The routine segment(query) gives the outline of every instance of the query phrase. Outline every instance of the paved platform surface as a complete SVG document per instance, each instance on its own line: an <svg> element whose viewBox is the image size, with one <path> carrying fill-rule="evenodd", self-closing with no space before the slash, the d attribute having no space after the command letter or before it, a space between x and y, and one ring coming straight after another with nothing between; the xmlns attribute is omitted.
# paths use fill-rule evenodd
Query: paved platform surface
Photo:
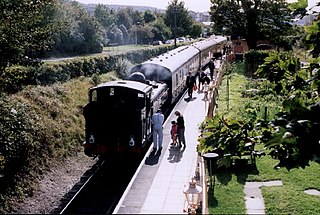
<svg viewBox="0 0 320 215"><path fill-rule="evenodd" d="M114 212L116 214L176 214L182 214L187 206L183 192L184 186L188 185L191 178L195 176L197 161L197 153L196 149L199 133L198 128L201 122L205 119L208 103L207 101L203 101L203 93L193 91L193 98L189 101L185 101L186 95L183 96L181 101L174 109L171 114L166 120L164 127L163 149L160 156L150 155L151 147L144 158L130 183L119 202ZM171 147L170 129L172 120L176 120L177 117L173 114L175 110L180 111L184 117L186 130L185 128L186 147Z"/></svg>

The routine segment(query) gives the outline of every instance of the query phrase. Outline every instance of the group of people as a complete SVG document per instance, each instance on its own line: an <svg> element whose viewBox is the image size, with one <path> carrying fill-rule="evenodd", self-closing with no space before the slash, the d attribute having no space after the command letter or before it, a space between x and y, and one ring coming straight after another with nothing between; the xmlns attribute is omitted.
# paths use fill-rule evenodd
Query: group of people
<svg viewBox="0 0 320 215"><path fill-rule="evenodd" d="M194 77L189 71L186 79L186 85L189 98L190 100L192 97L192 92L198 88L196 84L196 78L198 75L199 90L204 91L204 100L208 100L208 90L210 82L213 78L215 66L214 61L213 57L208 64L202 68L202 71L198 72ZM153 131L153 152L151 153L156 153L160 155L162 148L163 134L163 130L164 116L160 108L152 117ZM171 137L172 141L172 146L182 147L182 143L184 147L186 146L185 135L185 130L184 119L182 115L179 111L175 111L175 114L177 117L176 121L171 122L172 126L170 132ZM203 71L209 66L210 73L210 77ZM202 83L202 89L201 85Z"/></svg>
<svg viewBox="0 0 320 215"><path fill-rule="evenodd" d="M205 66L203 67L201 71L197 72L198 73L194 76L190 73L192 72L188 72L186 80L186 84L189 100L190 98L191 100L193 91L197 88L203 92L204 92L204 96L203 100L208 100L208 91L210 82L214 79L214 73L215 67L214 58L211 58L209 63ZM208 75L203 71L208 67L210 71L210 77L208 77ZM196 77L198 77L198 86L196 86ZM202 88L201 86L202 84Z"/></svg>
<svg viewBox="0 0 320 215"><path fill-rule="evenodd" d="M153 132L153 149L152 154L157 153L155 154L160 155L162 148L163 134L163 130L164 116L161 109L160 109L152 116ZM176 121L172 121L172 127L170 131L172 142L173 140L172 145L174 144L175 146L180 147L182 146L186 147L185 134L185 128L183 115L178 111L175 111L175 114L177 117Z"/></svg>

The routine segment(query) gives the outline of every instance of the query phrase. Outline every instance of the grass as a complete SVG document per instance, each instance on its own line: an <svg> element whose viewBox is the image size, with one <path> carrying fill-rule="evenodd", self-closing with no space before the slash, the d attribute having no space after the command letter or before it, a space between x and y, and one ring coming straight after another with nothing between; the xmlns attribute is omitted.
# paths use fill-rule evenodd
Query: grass
<svg viewBox="0 0 320 215"><path fill-rule="evenodd" d="M143 49L147 49L154 46L150 45L141 45L137 44L139 45L131 44L133 45L126 45L116 46L112 46L104 47L103 52L103 53L108 52L112 52L110 53L117 52L122 52L124 53L130 51L134 51ZM173 45L164 44L163 47L164 45L167 46L171 46Z"/></svg>
<svg viewBox="0 0 320 215"><path fill-rule="evenodd" d="M209 189L209 214L246 214L245 202L244 185L246 181L260 181L281 180L284 186L266 187L261 187L263 197L265 204L265 210L266 214L320 214L320 196L314 196L304 193L304 190L313 188L320 191L320 168L319 164L315 162L311 162L309 166L304 169L300 168L293 169L289 171L286 169L274 169L278 161L267 155L256 159L256 167L250 165L238 166L233 165L230 169L219 169L216 173L216 183L214 193ZM245 89L245 85L248 81L242 74L232 74L229 87L229 110L227 107L227 93L226 76L224 79L219 91L218 112L223 114L228 117L234 117L239 118L246 117L242 110L249 104L253 107L268 105L270 108L274 107L279 109L277 103L279 102L276 98L263 102L242 97L241 92ZM263 144L257 146L257 150L264 150ZM274 114L278 110L273 110Z"/></svg>

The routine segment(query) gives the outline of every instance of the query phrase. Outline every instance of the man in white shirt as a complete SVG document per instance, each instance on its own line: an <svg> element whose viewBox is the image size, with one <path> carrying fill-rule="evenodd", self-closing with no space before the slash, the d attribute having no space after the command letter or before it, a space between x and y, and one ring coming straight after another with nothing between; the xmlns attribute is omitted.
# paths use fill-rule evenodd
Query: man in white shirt
<svg viewBox="0 0 320 215"><path fill-rule="evenodd" d="M161 109L157 109L159 110L157 112L153 114L152 118L153 130L153 154L158 148L158 153L156 154L160 154L161 153L163 136L163 130L164 116Z"/></svg>

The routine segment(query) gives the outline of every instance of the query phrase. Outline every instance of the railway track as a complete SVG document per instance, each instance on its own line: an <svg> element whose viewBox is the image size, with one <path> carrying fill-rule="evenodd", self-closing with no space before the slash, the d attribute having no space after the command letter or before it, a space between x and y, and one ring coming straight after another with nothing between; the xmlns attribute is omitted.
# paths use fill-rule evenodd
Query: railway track
<svg viewBox="0 0 320 215"><path fill-rule="evenodd" d="M142 158L134 159L114 158L116 159L105 161L99 161L89 170L83 175L78 183L74 185L72 189L65 195L61 201L60 207L51 212L57 214L111 214L115 208L118 202L140 163Z"/></svg>

